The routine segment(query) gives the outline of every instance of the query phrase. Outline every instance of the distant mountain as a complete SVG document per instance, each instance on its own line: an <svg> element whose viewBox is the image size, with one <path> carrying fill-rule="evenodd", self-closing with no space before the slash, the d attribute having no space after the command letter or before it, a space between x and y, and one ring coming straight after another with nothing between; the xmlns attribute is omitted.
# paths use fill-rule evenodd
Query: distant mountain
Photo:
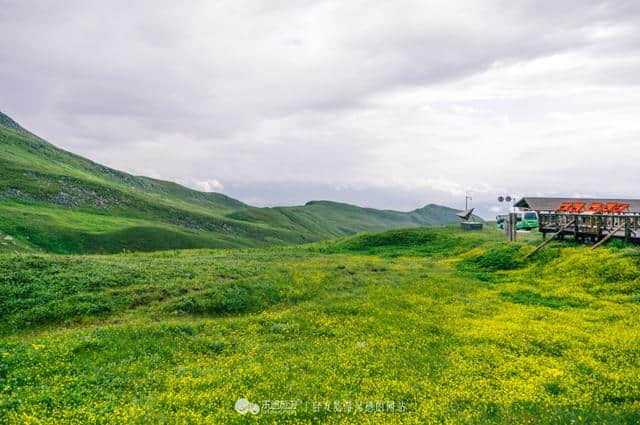
<svg viewBox="0 0 640 425"><path fill-rule="evenodd" d="M60 253L108 253L126 250L145 251L169 249L216 247L220 248L247 247L308 242L366 231L377 231L400 227L445 225L458 221L454 209L432 204L411 212L380 210L327 201L312 201L303 206L266 208L256 208L219 193L204 193L170 182L131 175L96 163L58 148L27 131L5 114L0 113L0 240L0 250L29 249Z"/></svg>

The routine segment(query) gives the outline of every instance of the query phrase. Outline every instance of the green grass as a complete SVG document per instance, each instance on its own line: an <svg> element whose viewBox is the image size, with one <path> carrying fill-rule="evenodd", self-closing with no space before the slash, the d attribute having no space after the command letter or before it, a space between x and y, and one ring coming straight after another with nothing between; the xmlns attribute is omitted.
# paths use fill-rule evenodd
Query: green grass
<svg viewBox="0 0 640 425"><path fill-rule="evenodd" d="M630 246L595 250L556 242L526 261L523 256L533 248L529 242L507 244L493 229L478 233L425 228L393 231L298 246L223 250L186 250L108 255L66 256L34 253L0 254L0 423L300 423L603 424L634 424L640 422L640 251ZM242 396L264 407L259 415L240 416L232 406ZM265 409L264 401L300 400L295 411ZM363 411L337 412L335 408L356 407L361 400ZM367 412L368 407L381 408L386 412ZM407 411L397 412L400 402Z"/></svg>

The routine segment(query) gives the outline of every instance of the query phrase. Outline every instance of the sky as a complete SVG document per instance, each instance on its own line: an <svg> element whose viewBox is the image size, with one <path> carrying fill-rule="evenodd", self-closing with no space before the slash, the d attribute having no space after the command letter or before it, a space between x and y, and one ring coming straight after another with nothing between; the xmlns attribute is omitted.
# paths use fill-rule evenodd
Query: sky
<svg viewBox="0 0 640 425"><path fill-rule="evenodd" d="M175 181L198 190L221 192L257 206L293 205L320 198L385 209L411 210L433 202L462 209L466 192L479 213L488 218L509 207L496 201L499 195L640 197L640 2L573 0L559 2L514 0L459 1L403 0L377 1L337 0L99 1L48 1L0 0L0 110L51 143L109 166L135 174Z"/></svg>

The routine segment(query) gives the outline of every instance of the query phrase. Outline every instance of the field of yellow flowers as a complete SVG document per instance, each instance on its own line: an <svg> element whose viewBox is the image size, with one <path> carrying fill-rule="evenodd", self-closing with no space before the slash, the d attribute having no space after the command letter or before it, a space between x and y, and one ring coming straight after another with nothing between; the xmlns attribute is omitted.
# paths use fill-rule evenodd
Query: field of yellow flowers
<svg viewBox="0 0 640 425"><path fill-rule="evenodd" d="M553 244L526 261L523 256L532 249L531 243L507 244L496 232L466 233L451 228L400 230L296 247L243 250L199 250L101 256L0 255L0 423L85 424L273 424L426 424L640 424L640 249L617 244L597 250L570 244Z"/></svg>

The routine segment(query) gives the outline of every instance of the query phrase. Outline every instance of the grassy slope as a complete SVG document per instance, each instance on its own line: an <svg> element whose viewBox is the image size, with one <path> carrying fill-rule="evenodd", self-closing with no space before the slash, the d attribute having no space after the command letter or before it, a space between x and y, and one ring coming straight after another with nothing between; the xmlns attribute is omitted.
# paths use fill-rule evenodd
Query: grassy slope
<svg viewBox="0 0 640 425"><path fill-rule="evenodd" d="M48 423L175 423L273 423L275 414L281 423L431 423L628 424L640 422L640 251L636 248L589 250L583 247L554 243L527 262L522 257L533 247L527 243L505 244L496 232L465 233L455 229L412 229L365 235L312 245L241 250L201 250L100 256L0 255L0 403L0 422L22 423L33 417ZM303 400L294 413L273 413L265 409L255 418L240 417L232 408L239 396L258 402L265 400ZM367 413L367 402L395 402L394 412ZM335 412L335 400L343 410L345 401L364 401L363 412ZM403 401L407 412L397 413L398 403Z"/></svg>
<svg viewBox="0 0 640 425"><path fill-rule="evenodd" d="M10 250L17 247L59 253L110 253L131 250L149 251L165 249L213 247L219 248L260 246L306 242L353 234L360 231L377 231L397 227L446 224L456 220L455 210L432 205L410 213L377 210L330 202L312 202L305 206L280 208L254 208L221 194L197 192L174 183L131 175L111 169L57 148L23 129L7 116L0 113L0 231L15 238ZM0 251L9 249L2 245Z"/></svg>

